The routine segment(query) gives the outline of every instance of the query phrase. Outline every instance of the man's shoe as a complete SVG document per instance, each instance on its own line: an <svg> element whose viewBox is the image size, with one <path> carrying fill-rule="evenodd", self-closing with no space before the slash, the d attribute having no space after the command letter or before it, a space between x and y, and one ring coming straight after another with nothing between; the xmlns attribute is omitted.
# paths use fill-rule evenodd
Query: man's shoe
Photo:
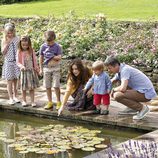
<svg viewBox="0 0 158 158"><path fill-rule="evenodd" d="M121 111L118 112L119 115L136 115L137 114L137 110L133 110L133 109L127 107L125 110Z"/></svg>
<svg viewBox="0 0 158 158"><path fill-rule="evenodd" d="M139 120L144 118L149 111L150 113L150 108L149 110L148 106L144 105L146 106L143 106L143 108L137 115L133 116L134 121L135 120Z"/></svg>
<svg viewBox="0 0 158 158"><path fill-rule="evenodd" d="M61 102L57 102L56 106L56 110L60 109L61 105L62 105Z"/></svg>
<svg viewBox="0 0 158 158"><path fill-rule="evenodd" d="M49 109L53 108L53 103L52 102L48 102L45 106L44 109Z"/></svg>

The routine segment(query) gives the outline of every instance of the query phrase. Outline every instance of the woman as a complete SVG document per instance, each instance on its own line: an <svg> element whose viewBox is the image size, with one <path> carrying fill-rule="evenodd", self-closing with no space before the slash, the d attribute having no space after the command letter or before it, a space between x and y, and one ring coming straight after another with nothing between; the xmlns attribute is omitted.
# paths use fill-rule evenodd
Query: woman
<svg viewBox="0 0 158 158"><path fill-rule="evenodd" d="M67 105L69 110L76 110L91 109L95 109L94 105L93 104L93 99L91 94L92 94L90 90L84 94L83 89L86 83L92 75L91 71L86 67L85 67L80 59L74 59L69 68L69 72L67 80L67 86L65 95L63 100L62 105L58 111L58 116L60 115L64 108L67 103L68 99L69 99L70 95L74 98L74 101L71 103Z"/></svg>

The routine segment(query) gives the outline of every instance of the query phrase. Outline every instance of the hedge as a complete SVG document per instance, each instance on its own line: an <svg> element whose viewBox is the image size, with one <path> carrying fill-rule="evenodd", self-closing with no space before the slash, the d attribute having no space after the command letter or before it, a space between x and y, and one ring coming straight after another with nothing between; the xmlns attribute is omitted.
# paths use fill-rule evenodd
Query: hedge
<svg viewBox="0 0 158 158"><path fill-rule="evenodd" d="M10 4L15 3L24 2L35 1L33 0L0 0L0 4Z"/></svg>

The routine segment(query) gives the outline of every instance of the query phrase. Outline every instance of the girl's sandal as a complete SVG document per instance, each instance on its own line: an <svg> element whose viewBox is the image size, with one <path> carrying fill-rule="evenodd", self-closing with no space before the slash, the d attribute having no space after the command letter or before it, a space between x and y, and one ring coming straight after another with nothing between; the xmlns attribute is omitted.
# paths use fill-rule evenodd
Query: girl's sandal
<svg viewBox="0 0 158 158"><path fill-rule="evenodd" d="M32 107L36 107L37 106L36 103L32 103L31 105Z"/></svg>

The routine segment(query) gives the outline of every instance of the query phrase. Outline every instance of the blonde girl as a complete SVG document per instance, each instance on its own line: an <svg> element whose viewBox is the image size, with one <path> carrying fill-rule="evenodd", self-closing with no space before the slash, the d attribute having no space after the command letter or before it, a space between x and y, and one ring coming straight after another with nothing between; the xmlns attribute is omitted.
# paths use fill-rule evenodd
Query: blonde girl
<svg viewBox="0 0 158 158"><path fill-rule="evenodd" d="M17 63L20 69L21 73L20 78L21 82L22 96L23 97L22 106L27 106L26 97L26 90L29 90L31 101L32 108L36 106L36 103L34 101L34 89L38 87L39 87L39 82L37 73L39 70L37 63L35 52L33 51L31 41L29 37L27 36L22 36L19 43L18 54L18 59Z"/></svg>
<svg viewBox="0 0 158 158"><path fill-rule="evenodd" d="M19 101L17 98L17 83L20 73L20 71L16 63L16 56L17 48L19 40L15 33L15 25L12 23L6 23L4 27L4 34L1 45L3 56L4 54L4 62L2 70L2 78L6 80L7 82L7 89L9 97L9 104L12 105Z"/></svg>

